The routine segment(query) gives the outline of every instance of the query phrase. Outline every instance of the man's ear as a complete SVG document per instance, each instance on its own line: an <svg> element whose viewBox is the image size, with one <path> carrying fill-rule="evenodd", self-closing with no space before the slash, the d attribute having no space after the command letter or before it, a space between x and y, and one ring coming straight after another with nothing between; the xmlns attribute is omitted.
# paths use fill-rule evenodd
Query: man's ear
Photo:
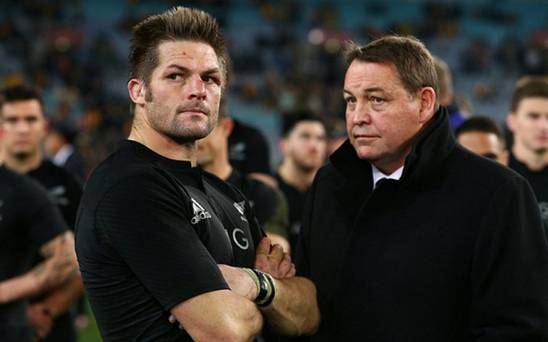
<svg viewBox="0 0 548 342"><path fill-rule="evenodd" d="M433 88L431 87L425 87L420 90L419 98L420 102L419 123L423 124L427 122L431 119L435 112L435 108L437 96Z"/></svg>
<svg viewBox="0 0 548 342"><path fill-rule="evenodd" d="M135 103L137 105L144 105L145 101L145 95L146 89L143 80L135 78L133 78L128 81L127 88L128 86L128 91L131 101Z"/></svg>
<svg viewBox="0 0 548 342"><path fill-rule="evenodd" d="M510 112L507 114L506 121L507 125L509 129L513 132L515 132L516 126L516 116L514 112Z"/></svg>
<svg viewBox="0 0 548 342"><path fill-rule="evenodd" d="M285 137L282 137L279 141L279 150L280 150L282 155L285 156L287 153L287 142Z"/></svg>
<svg viewBox="0 0 548 342"><path fill-rule="evenodd" d="M226 137L229 137L234 127L234 120L233 122L232 118L226 117L222 120L221 124Z"/></svg>
<svg viewBox="0 0 548 342"><path fill-rule="evenodd" d="M509 151L505 149L506 150L502 151L498 159L498 161L502 164L506 166L508 166L509 162Z"/></svg>

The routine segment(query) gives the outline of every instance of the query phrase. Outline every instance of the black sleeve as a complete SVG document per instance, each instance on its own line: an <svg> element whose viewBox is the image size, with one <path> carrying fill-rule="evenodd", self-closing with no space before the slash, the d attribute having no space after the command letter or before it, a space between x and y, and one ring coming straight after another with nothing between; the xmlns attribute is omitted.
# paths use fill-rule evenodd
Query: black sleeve
<svg viewBox="0 0 548 342"><path fill-rule="evenodd" d="M501 185L494 195L490 208L483 218L475 250L471 278L473 293L471 316L471 332L476 341L548 341L548 243L542 228L539 210L529 185L522 179L516 177L513 181Z"/></svg>
<svg viewBox="0 0 548 342"><path fill-rule="evenodd" d="M50 199L45 189L35 181L25 178L22 184L21 189L18 193L17 203L21 210L21 216L26 222L25 226L29 227L29 233L36 249L38 249L45 244L68 229L59 210Z"/></svg>
<svg viewBox="0 0 548 342"><path fill-rule="evenodd" d="M173 185L153 172L149 171L133 175L117 185L106 194L97 208L96 215L98 232L117 252L151 294L157 299L166 310L170 310L173 306L195 296L215 290L229 289L215 261L202 243L190 222L190 204Z"/></svg>

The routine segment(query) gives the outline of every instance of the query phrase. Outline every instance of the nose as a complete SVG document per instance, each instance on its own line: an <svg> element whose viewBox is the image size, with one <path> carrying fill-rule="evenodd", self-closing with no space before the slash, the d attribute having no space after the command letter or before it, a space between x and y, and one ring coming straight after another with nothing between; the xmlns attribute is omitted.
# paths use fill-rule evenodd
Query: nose
<svg viewBox="0 0 548 342"><path fill-rule="evenodd" d="M204 80L199 75L195 75L189 79L189 85L188 83L189 91L189 97L192 99L206 100L206 86Z"/></svg>
<svg viewBox="0 0 548 342"><path fill-rule="evenodd" d="M17 120L15 126L15 131L18 133L24 133L28 132L30 128L30 124L24 120Z"/></svg>
<svg viewBox="0 0 548 342"><path fill-rule="evenodd" d="M357 125L368 124L372 123L371 122L371 118L368 107L364 101L358 101L355 108L354 109L353 113L352 122Z"/></svg>

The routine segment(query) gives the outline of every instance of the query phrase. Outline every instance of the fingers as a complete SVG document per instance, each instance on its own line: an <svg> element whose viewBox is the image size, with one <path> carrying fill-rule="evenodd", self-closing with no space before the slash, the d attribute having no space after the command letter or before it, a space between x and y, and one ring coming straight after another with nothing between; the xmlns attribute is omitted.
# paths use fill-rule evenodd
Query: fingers
<svg viewBox="0 0 548 342"><path fill-rule="evenodd" d="M271 247L269 255L269 258L271 258L279 263L280 262L283 260L285 254L283 249L281 245L277 244L276 244Z"/></svg>
<svg viewBox="0 0 548 342"><path fill-rule="evenodd" d="M263 255L267 255L270 253L271 247L271 242L269 238L267 237L266 237L262 239L257 246L256 250L256 254L257 256L261 254Z"/></svg>
<svg viewBox="0 0 548 342"><path fill-rule="evenodd" d="M292 262L291 263L291 258L289 254L285 253L284 252L283 258L280 263L279 266L279 271L281 278L286 278L291 276L289 275L291 270L294 266Z"/></svg>

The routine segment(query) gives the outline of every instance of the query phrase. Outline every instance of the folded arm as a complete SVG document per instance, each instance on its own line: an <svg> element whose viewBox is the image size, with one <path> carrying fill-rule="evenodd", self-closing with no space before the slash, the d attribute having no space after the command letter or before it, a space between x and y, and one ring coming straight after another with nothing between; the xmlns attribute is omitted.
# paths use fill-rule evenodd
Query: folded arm
<svg viewBox="0 0 548 342"><path fill-rule="evenodd" d="M171 309L171 313L192 338L197 341L251 341L260 333L263 322L262 316L255 304L243 297L229 290L218 290L196 296L177 305Z"/></svg>
<svg viewBox="0 0 548 342"><path fill-rule="evenodd" d="M0 282L0 303L7 303L24 298L27 298L38 294L60 285L76 273L77 269L77 264L74 246L74 235L70 232L65 232L52 239L40 248L40 253L46 259L25 274Z"/></svg>
<svg viewBox="0 0 548 342"><path fill-rule="evenodd" d="M256 269L269 274L273 276L275 291L275 295L271 303L265 307L260 308L270 326L277 332L288 335L299 335L312 334L317 330L320 320L320 315L316 297L316 288L311 281L303 277L294 277L295 269L287 253L284 253L281 247L277 245L271 246L268 238L264 238L257 247ZM220 264L221 271L232 291L250 300L256 300L258 293L258 289L253 279L247 272L240 268Z"/></svg>

